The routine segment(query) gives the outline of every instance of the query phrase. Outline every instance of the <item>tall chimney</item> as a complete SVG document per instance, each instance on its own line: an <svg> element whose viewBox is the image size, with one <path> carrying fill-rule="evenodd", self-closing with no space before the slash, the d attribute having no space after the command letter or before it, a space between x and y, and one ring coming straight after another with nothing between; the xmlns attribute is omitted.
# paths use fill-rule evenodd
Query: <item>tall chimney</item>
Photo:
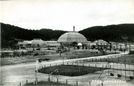
<svg viewBox="0 0 134 86"><path fill-rule="evenodd" d="M73 26L73 30L75 33L75 26Z"/></svg>

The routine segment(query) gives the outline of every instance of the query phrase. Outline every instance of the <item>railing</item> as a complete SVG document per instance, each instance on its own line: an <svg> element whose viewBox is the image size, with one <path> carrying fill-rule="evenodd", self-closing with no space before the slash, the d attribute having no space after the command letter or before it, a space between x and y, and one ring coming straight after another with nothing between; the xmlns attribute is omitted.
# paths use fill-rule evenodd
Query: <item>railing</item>
<svg viewBox="0 0 134 86"><path fill-rule="evenodd" d="M114 71L120 70L120 68L117 67L118 64L118 66L123 64L111 63L105 62L103 63L101 60L107 58L113 58L122 56L125 54L114 54L112 55L102 56L98 56L98 58L91 58L93 57L88 58L74 59L68 60L64 60L61 62L46 64L40 64L39 69L43 68L48 67L59 65L75 65L79 66L94 67L101 68L105 68L108 70L106 71L110 76L111 71L112 72L114 76L118 76L116 75L119 74L121 73L123 75L123 73L120 72L120 73L118 71L117 73ZM27 80L20 82L18 86L23 86L23 85L31 82L35 84L39 84L37 83L41 81L53 82L58 83L62 83L67 85L78 86L110 86L110 83L115 86L128 86L126 82L127 81L116 79L118 80L96 80L98 79L94 80L84 81L85 82L76 79L68 78L70 79L62 78L62 76L57 75L53 75L45 74L44 77L46 78L41 79L41 76L40 78L39 76L37 80ZM134 77L134 65L127 65L130 66L126 68L130 68L126 70L126 69L124 70L129 72L129 73L131 72L130 76L133 77ZM89 62L88 63L84 62L85 60ZM123 71L123 67L122 68L121 66L121 71ZM100 64L102 65L98 64L100 62L104 64ZM114 65L111 64L116 64ZM129 67L132 66L131 68Z"/></svg>
<svg viewBox="0 0 134 86"><path fill-rule="evenodd" d="M73 79L64 79L60 77L56 77L52 75L50 77L48 77L42 80L38 78L38 80L25 80L25 81L22 81L18 84L18 86L23 86L29 83L32 83L33 85L37 85L38 86L38 84L39 82L43 81L43 82L45 81L46 82L51 84L51 83L61 84L60 86L62 86L63 83L63 86L67 85L66 86L91 86L91 81L88 82L86 82L83 84L83 82L77 80L73 80ZM53 86L53 85L50 85ZM44 86L46 86L44 85ZM28 86L28 85L27 85ZM31 86L31 85L30 85ZM40 86L40 85L39 85ZM55 85L54 85L55 86ZM58 85L57 86L58 86Z"/></svg>
<svg viewBox="0 0 134 86"><path fill-rule="evenodd" d="M129 85L125 80L103 80L105 81L101 80L92 80L91 82L91 86L131 86L133 85Z"/></svg>

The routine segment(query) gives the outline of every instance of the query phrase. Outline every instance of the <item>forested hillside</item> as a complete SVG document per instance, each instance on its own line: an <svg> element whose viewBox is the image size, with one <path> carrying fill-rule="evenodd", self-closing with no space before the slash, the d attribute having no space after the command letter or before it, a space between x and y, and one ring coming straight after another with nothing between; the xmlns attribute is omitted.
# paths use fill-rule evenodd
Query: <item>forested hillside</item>
<svg viewBox="0 0 134 86"><path fill-rule="evenodd" d="M67 31L56 30L48 29L34 30L30 30L26 29L11 25L7 24L1 23L1 36L2 42L1 40L2 48L6 47L10 47L15 45L18 41L25 40L31 40L35 38L39 38L43 40L57 40L60 35L66 32Z"/></svg>
<svg viewBox="0 0 134 86"><path fill-rule="evenodd" d="M1 36L2 42L1 40L2 48L7 47L11 47L15 45L18 41L25 40L31 40L35 38L39 38L43 40L57 40L62 34L66 32L67 31L57 30L47 29L43 28L45 29L35 30L30 30L26 29L11 25L7 24L1 23ZM108 41L118 41L122 42L125 41L134 42L134 24L121 24L117 25L113 25L103 26L98 26L90 27L80 31L79 32L85 36L89 41L93 41L98 39L102 39Z"/></svg>
<svg viewBox="0 0 134 86"><path fill-rule="evenodd" d="M93 41L98 39L102 39L108 41L121 41L119 42L125 41L134 42L134 24L121 24L117 25L113 25L103 26L98 26L90 27L80 31L79 32L85 36L88 40Z"/></svg>

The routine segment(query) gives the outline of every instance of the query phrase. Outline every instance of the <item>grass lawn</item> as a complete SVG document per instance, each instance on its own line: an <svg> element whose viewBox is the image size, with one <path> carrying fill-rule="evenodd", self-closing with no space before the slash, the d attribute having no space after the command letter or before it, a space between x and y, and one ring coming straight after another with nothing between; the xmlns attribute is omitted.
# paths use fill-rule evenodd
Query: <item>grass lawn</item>
<svg viewBox="0 0 134 86"><path fill-rule="evenodd" d="M66 58L69 59L81 58L95 56L99 56L103 54L99 52L97 53L96 51L82 50L73 50L73 51L65 53L66 54Z"/></svg>
<svg viewBox="0 0 134 86"><path fill-rule="evenodd" d="M73 50L69 52L62 53L60 57L59 53L52 53L52 51L47 51L47 54L45 55L36 55L38 56L31 55L16 57L5 57L0 59L1 65L8 65L15 64L24 63L35 62L37 58L45 59L46 58L50 60L66 59L70 59L81 58L87 57L98 56L104 55L101 53L96 51L86 50ZM37 52L41 52L43 51L39 51ZM45 50L44 52L46 53Z"/></svg>
<svg viewBox="0 0 134 86"><path fill-rule="evenodd" d="M130 64L134 65L134 54L130 54L117 58L110 59L108 60L109 62L122 63Z"/></svg>
<svg viewBox="0 0 134 86"><path fill-rule="evenodd" d="M62 84L60 83L52 82L40 81L41 82L37 82L39 83L35 85L36 84L30 83L23 85L25 86L73 86L71 85Z"/></svg>
<svg viewBox="0 0 134 86"><path fill-rule="evenodd" d="M37 58L39 58L43 59L48 58L50 60L66 59L70 59L81 58L94 56L103 55L99 53L93 53L95 52L90 53L92 52L88 50L81 50L79 51L74 51L63 53L62 53L60 57L59 53L56 53L44 55L39 55L35 56L31 55L16 57L5 57L0 59L1 65L6 65L17 64L22 63L35 62Z"/></svg>
<svg viewBox="0 0 134 86"><path fill-rule="evenodd" d="M121 57L115 58L109 58L97 59L99 60L95 59L91 61L93 62L105 62L118 63L124 63L134 65L134 54L128 54ZM91 62L86 60L85 60L84 62Z"/></svg>
<svg viewBox="0 0 134 86"><path fill-rule="evenodd" d="M30 56L22 56L18 57L12 57L0 58L1 65L0 63L1 66L5 65L9 65L22 63L35 62L36 61L36 57Z"/></svg>
<svg viewBox="0 0 134 86"><path fill-rule="evenodd" d="M102 68L90 67L83 66L69 65L56 65L58 66L46 67L39 70L40 73L50 74L57 75L72 76L78 76L85 75L90 73L94 73L98 71L104 70L106 68Z"/></svg>

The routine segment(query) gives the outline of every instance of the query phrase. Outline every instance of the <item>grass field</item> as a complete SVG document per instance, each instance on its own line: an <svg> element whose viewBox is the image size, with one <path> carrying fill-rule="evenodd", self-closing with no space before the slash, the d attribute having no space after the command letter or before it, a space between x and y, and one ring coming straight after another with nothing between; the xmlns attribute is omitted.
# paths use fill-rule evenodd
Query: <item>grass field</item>
<svg viewBox="0 0 134 86"><path fill-rule="evenodd" d="M122 63L130 64L134 65L134 54L129 54L118 58L108 59L109 62Z"/></svg>
<svg viewBox="0 0 134 86"><path fill-rule="evenodd" d="M94 52L92 52L88 50L77 50L79 51L74 51L63 53L62 53L60 57L59 53L51 54L43 55L39 55L35 56L31 55L16 57L8 57L2 58L0 59L1 65L6 65L17 64L22 63L35 62L37 58L39 58L43 59L48 58L50 60L66 59L70 59L81 58L95 56L103 55L101 53L97 53L93 51Z"/></svg>
<svg viewBox="0 0 134 86"><path fill-rule="evenodd" d="M90 73L94 73L98 71L104 70L106 68L102 68L90 67L83 66L69 65L57 65L59 66L46 67L39 70L40 73L50 74L57 75L72 76L78 76L85 75Z"/></svg>
<svg viewBox="0 0 134 86"><path fill-rule="evenodd" d="M121 57L115 58L109 58L101 59L95 60L97 59L92 60L92 62L108 62L115 63L119 63L123 64L121 63L126 64L124 63L134 65L134 54L127 54L129 55L125 55ZM84 61L87 62L89 61Z"/></svg>
<svg viewBox="0 0 134 86"><path fill-rule="evenodd" d="M39 83L35 85L34 83L30 83L23 85L26 86L73 86L71 85L62 84L60 83L52 82L40 81L41 82L37 82Z"/></svg>

